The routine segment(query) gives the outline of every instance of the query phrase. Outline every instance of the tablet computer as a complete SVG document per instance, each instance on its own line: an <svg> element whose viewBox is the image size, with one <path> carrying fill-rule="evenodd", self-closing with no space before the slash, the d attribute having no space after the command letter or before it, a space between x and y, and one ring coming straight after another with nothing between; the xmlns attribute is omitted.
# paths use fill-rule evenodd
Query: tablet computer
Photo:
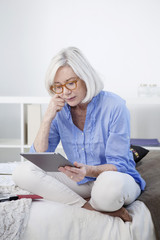
<svg viewBox="0 0 160 240"><path fill-rule="evenodd" d="M62 166L62 167L66 166L70 166L74 167L74 165L63 156L59 153L51 152L44 152L42 153L20 153L21 157L22 156L45 171L50 172L58 172L58 168Z"/></svg>

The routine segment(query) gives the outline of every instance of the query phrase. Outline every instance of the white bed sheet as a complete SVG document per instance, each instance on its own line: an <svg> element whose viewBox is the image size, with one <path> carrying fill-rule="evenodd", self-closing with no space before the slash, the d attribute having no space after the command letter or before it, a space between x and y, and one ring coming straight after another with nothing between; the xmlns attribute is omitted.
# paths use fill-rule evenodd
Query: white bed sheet
<svg viewBox="0 0 160 240"><path fill-rule="evenodd" d="M108 240L106 239L115 240L156 240L153 223L151 217L150 213L148 209L143 202L136 201L127 208L133 219L131 224L128 222L124 223L120 218L116 218L93 211L90 211L80 208L66 205L50 201L42 200L37 200L32 202L27 226L24 233L23 240L74 240ZM7 183L6 179L6 185L13 185L13 182ZM2 179L3 175L0 175L0 183ZM2 164L0 164L1 171L3 170ZM3 178L3 186L5 186L5 181ZM9 168L12 169L10 162ZM16 164L14 163L13 170ZM5 170L7 166L5 163Z"/></svg>
<svg viewBox="0 0 160 240"><path fill-rule="evenodd" d="M142 202L138 201L135 202L128 207L128 211L129 211L133 218L132 224L128 222L124 223L120 218L116 218L96 212L86 210L81 208L68 206L63 204L48 201L41 200L33 202L31 207L29 221L22 240L45 240L43 239L52 240L91 240L108 240L106 239L115 240L156 240L154 232L154 228L149 210L147 208Z"/></svg>

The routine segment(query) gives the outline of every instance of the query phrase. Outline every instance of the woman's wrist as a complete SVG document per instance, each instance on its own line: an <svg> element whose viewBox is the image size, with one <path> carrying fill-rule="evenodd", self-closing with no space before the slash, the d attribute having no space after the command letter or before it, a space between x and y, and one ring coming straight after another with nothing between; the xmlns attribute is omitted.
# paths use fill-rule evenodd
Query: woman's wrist
<svg viewBox="0 0 160 240"><path fill-rule="evenodd" d="M99 175L100 174L105 171L117 171L117 169L115 165L111 164L105 164L101 165L94 166L88 165L86 165L86 176L91 177L98 177Z"/></svg>
<svg viewBox="0 0 160 240"><path fill-rule="evenodd" d="M49 125L49 127L56 114L55 115L51 115L51 114L47 112L44 114L43 121L44 126L45 125Z"/></svg>

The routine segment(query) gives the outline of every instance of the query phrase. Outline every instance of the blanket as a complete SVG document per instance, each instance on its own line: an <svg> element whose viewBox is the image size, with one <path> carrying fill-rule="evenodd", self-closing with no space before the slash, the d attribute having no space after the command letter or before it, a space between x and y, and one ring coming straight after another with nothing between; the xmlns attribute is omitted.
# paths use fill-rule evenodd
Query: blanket
<svg viewBox="0 0 160 240"><path fill-rule="evenodd" d="M30 209L31 203L31 199L19 199L21 200L11 201L1 202L0 205L0 239L3 240L19 240L23 239L23 235L28 222L28 220ZM21 190L17 188L19 187L11 186L12 187L7 186L9 187L0 187L0 193L8 194L26 194L26 191Z"/></svg>
<svg viewBox="0 0 160 240"><path fill-rule="evenodd" d="M146 182L146 188L138 199L139 200L143 201L150 211L155 228L156 236L158 240L160 239L160 151L150 151L147 156L142 159L137 165L137 169Z"/></svg>

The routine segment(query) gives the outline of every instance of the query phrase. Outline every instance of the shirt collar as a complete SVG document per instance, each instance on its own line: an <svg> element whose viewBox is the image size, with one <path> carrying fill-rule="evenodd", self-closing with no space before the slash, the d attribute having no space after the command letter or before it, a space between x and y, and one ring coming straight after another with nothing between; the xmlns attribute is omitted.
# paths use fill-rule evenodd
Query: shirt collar
<svg viewBox="0 0 160 240"><path fill-rule="evenodd" d="M94 108L95 106L95 104L98 99L100 94L99 94L94 97L92 99L89 103L87 107L87 114L90 114ZM69 105L66 103L64 108L65 112L66 115L68 120L71 118L71 109L70 105Z"/></svg>

